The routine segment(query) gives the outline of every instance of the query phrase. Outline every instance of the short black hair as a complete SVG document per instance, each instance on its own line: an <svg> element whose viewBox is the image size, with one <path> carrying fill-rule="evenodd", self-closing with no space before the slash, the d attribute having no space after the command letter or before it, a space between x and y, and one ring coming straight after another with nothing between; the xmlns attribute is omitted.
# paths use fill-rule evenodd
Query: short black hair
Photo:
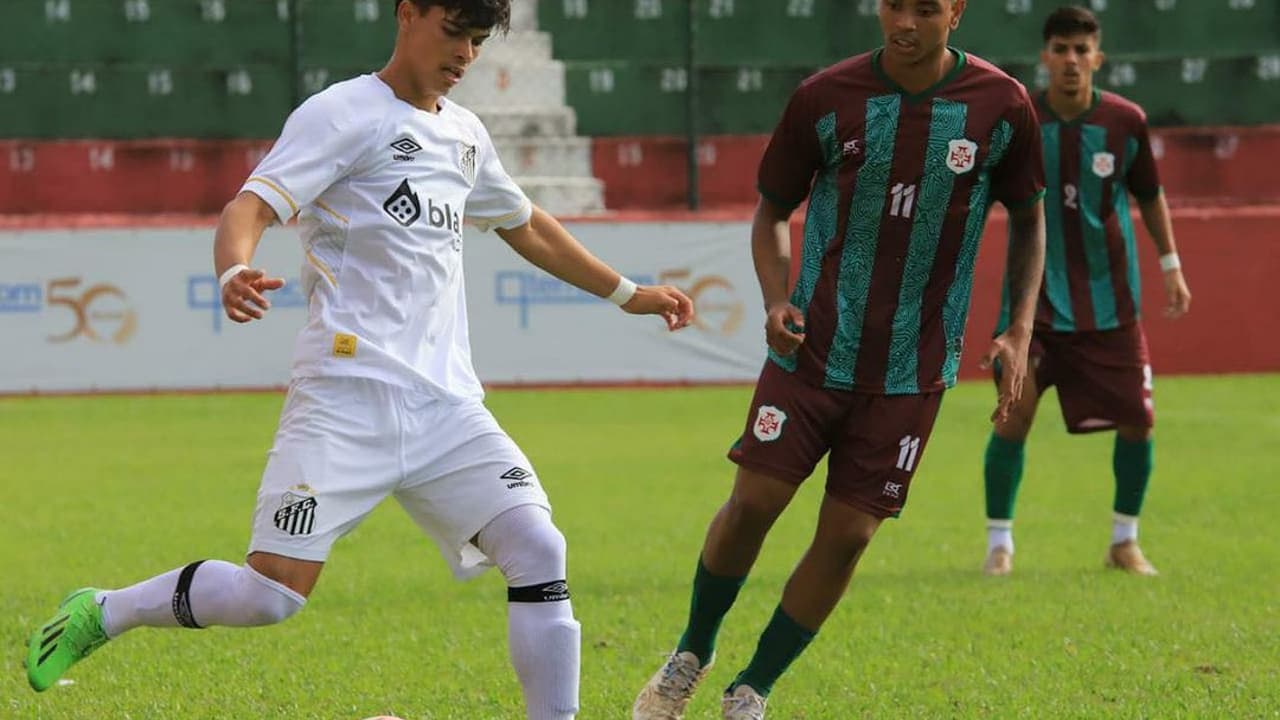
<svg viewBox="0 0 1280 720"><path fill-rule="evenodd" d="M421 14L433 6L442 6L450 15L457 13L457 20L469 29L486 29L495 28L505 33L510 28L511 0L394 0L394 8L398 9L401 2L409 2L416 6Z"/></svg>
<svg viewBox="0 0 1280 720"><path fill-rule="evenodd" d="M1101 25L1095 14L1087 8L1073 5L1060 7L1048 16L1043 27L1043 39L1046 43L1053 37L1066 37L1083 34L1092 35L1101 35Z"/></svg>

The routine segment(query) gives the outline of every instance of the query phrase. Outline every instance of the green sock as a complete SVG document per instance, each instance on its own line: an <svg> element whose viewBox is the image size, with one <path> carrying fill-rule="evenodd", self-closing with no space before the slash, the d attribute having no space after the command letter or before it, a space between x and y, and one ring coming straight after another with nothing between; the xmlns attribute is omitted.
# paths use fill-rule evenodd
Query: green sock
<svg viewBox="0 0 1280 720"><path fill-rule="evenodd" d="M988 519L1009 520L1013 518L1014 507L1023 472L1025 443L1007 440L993 433L990 437L985 454L984 472L985 480L986 511Z"/></svg>
<svg viewBox="0 0 1280 720"><path fill-rule="evenodd" d="M739 685L747 685L763 696L767 697L778 679L816 636L816 631L803 627L788 615L779 605L761 636L755 653L746 669L740 673L725 692L730 692Z"/></svg>
<svg viewBox="0 0 1280 720"><path fill-rule="evenodd" d="M1113 509L1116 513L1136 517L1140 514L1153 465L1153 442L1150 438L1137 442L1126 441L1116 434L1113 455L1113 466L1116 482L1116 486Z"/></svg>
<svg viewBox="0 0 1280 720"><path fill-rule="evenodd" d="M704 664L710 661L715 649L716 638L723 618L733 604L747 577L716 576L709 572L699 557L693 585L688 624L677 646L677 652L692 652Z"/></svg>

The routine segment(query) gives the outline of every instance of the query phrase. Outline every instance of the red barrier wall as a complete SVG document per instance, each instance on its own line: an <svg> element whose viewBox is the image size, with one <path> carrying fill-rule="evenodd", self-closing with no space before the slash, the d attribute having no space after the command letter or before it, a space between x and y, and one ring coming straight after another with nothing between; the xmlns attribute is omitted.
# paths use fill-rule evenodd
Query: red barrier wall
<svg viewBox="0 0 1280 720"><path fill-rule="evenodd" d="M130 141L0 141L0 214L99 213L218 213L270 146L271 141L159 140ZM1250 128L1194 128L1157 131L1155 145L1167 194L1173 205L1237 205L1280 204L1280 175L1273 166L1280 153L1280 125ZM593 143L593 172L605 181L606 207L615 210L684 208L687 201L687 161L684 138L649 136L625 138L596 138ZM701 140L698 152L699 187L702 208L754 205L756 167L768 139L765 135L709 136Z"/></svg>
<svg viewBox="0 0 1280 720"><path fill-rule="evenodd" d="M1280 125L1244 128L1184 128L1156 130L1152 144L1160 164L1161 178L1168 198L1174 206L1280 204L1280 175L1273 166L1280 157ZM596 138L594 142L594 173L606 184L606 206L612 209L677 208L686 206L687 175L686 142L682 137L646 137ZM768 135L747 136L714 136L703 138L699 147L699 178L703 208L724 205L754 205L756 198L755 182L757 165L768 140Z"/></svg>
<svg viewBox="0 0 1280 720"><path fill-rule="evenodd" d="M1274 231L1280 221L1280 206L1247 208L1184 209L1174 212L1174 229L1185 276L1192 293L1191 313L1175 321L1161 314L1164 304L1163 283L1150 238L1140 229L1138 242L1141 268L1143 321L1149 340L1155 374L1280 372L1280 295L1275 291L1280 274L1280 240ZM984 237L975 271L974 289L961 370L961 379L987 377L976 365L995 326L1000 304L1000 293L1006 246L1007 219L1003 212L994 211ZM803 225L798 212L793 225L793 258L798 258ZM1141 220L1135 215L1135 227L1142 228Z"/></svg>

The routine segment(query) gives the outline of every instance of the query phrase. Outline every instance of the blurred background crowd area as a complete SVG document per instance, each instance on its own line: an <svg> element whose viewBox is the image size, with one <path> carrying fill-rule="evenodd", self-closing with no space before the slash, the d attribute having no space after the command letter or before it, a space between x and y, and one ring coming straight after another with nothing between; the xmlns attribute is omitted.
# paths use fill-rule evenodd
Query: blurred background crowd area
<svg viewBox="0 0 1280 720"><path fill-rule="evenodd" d="M216 213L264 153L293 106L334 82L380 68L389 56L395 33L392 0L0 0L0 215ZM825 65L880 45L876 0L514 0L512 32L491 40L452 97L483 117L508 168L535 201L560 215L741 209L754 202L755 163L790 94L802 79ZM1103 21L1106 62L1097 84L1141 103L1156 131L1155 146L1169 199L1178 206L1268 205L1280 203L1280 176L1270 167L1280 148L1280 0L1081 0ZM995 62L1034 91L1047 82L1038 60L1043 19L1062 2L1041 0L973 0L952 44Z"/></svg>

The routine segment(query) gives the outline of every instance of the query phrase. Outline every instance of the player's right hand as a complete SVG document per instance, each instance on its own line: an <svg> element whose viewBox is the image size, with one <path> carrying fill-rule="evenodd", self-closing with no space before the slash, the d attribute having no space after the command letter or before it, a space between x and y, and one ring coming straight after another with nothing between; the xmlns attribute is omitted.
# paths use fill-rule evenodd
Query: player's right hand
<svg viewBox="0 0 1280 720"><path fill-rule="evenodd" d="M793 355L805 339L804 317L802 312L789 302L780 302L766 308L766 338L768 346L780 355L787 356Z"/></svg>
<svg viewBox="0 0 1280 720"><path fill-rule="evenodd" d="M271 305L262 293L282 288L285 283L284 278L268 278L263 270L255 269L244 269L228 280L221 290L223 307L228 318L238 323L246 323L254 319L261 319Z"/></svg>
<svg viewBox="0 0 1280 720"><path fill-rule="evenodd" d="M998 360L1001 366L997 405L991 416L992 423L1002 424L1008 421L1011 410L1022 395L1027 372L1031 333L1027 332L1018 333L1011 328L994 338L990 347L980 360L980 368L991 369Z"/></svg>

